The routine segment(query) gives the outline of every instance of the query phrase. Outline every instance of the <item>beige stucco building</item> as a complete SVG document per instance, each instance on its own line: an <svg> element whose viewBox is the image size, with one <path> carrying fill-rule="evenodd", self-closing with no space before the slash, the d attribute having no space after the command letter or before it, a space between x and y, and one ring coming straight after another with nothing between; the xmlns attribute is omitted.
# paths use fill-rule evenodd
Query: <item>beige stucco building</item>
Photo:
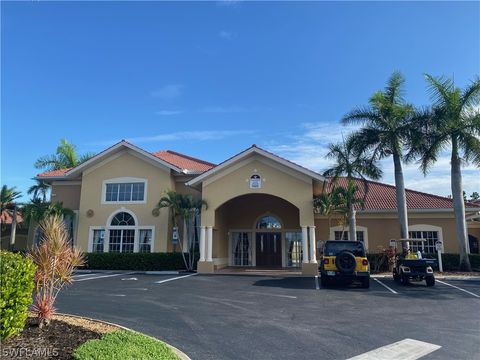
<svg viewBox="0 0 480 360"><path fill-rule="evenodd" d="M329 219L314 212L313 197L328 188L326 179L321 175L253 145L249 148L218 165L171 151L147 152L125 141L122 141L75 168L42 173L37 177L52 183L51 201L60 202L77 213L70 225L74 243L82 250L88 252L174 252L172 241L172 223L167 209L156 209L158 202L165 190L171 190L205 200L207 206L202 209L199 237L200 259L197 266L200 272L213 272L219 268L230 266L253 267L298 267L305 274L315 274L318 268L317 259L322 240L348 238L348 228L339 225L338 219ZM408 190L407 201L409 212L410 237L428 239L423 245L426 252L433 252L437 240L443 241L445 252L458 253L455 231L455 222L451 199ZM396 211L395 187L370 181L364 209L357 212L357 236L370 252L378 252L400 235ZM470 249L477 252L480 227L469 221ZM471 203L467 208L468 217L479 213L480 207ZM35 241L32 233L29 241Z"/></svg>

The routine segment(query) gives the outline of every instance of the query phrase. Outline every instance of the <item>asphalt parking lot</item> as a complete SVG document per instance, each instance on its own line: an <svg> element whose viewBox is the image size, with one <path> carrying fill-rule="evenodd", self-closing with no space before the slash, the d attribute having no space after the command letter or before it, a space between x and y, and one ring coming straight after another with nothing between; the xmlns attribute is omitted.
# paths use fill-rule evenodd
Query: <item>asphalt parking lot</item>
<svg viewBox="0 0 480 360"><path fill-rule="evenodd" d="M179 348L193 359L347 359L387 346L406 339L416 340L429 353L421 357L422 349L411 359L477 359L480 352L480 280L443 280L430 289L422 283L401 286L389 278L371 279L370 290L357 287L335 286L325 289L319 287L317 279L310 277L285 277L238 275L150 275L111 272L75 275L75 282L58 297L58 311L96 318L117 323L162 339ZM417 343L399 347L414 349Z"/></svg>

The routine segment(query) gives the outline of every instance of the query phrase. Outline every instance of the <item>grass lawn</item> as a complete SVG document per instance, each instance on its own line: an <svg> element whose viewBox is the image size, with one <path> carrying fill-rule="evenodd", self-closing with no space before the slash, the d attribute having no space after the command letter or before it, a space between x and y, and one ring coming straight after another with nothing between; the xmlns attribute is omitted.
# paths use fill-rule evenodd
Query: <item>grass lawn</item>
<svg viewBox="0 0 480 360"><path fill-rule="evenodd" d="M117 331L104 335L100 340L89 340L77 348L73 354L73 358L79 360L106 360L129 359L148 360L152 359L159 360L178 360L177 355L161 341L151 338L141 334L129 331Z"/></svg>

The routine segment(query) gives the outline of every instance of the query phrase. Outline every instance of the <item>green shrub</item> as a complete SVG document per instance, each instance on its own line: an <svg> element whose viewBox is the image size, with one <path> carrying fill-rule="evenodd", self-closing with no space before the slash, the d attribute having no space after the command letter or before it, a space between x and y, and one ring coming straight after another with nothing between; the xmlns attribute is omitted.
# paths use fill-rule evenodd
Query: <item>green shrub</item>
<svg viewBox="0 0 480 360"><path fill-rule="evenodd" d="M442 253L442 263L444 271L459 271L459 254ZM476 271L480 271L480 254L470 254L469 257L472 269L472 270ZM438 259L438 255L436 254L427 254L426 257ZM438 260L437 263L434 267L434 270L438 271Z"/></svg>
<svg viewBox="0 0 480 360"><path fill-rule="evenodd" d="M106 360L127 359L158 360L179 360L178 356L164 343L158 340L139 333L128 331L118 331L104 335L101 339L89 340L74 350L73 358L77 360Z"/></svg>
<svg viewBox="0 0 480 360"><path fill-rule="evenodd" d="M4 339L13 335L18 335L24 328L28 313L28 307L32 302L32 294L34 287L34 279L36 268L31 260L19 254L4 251L0 251L0 291L1 295L0 302L0 338Z"/></svg>
<svg viewBox="0 0 480 360"><path fill-rule="evenodd" d="M181 253L87 253L85 257L86 263L84 269L101 270L124 270L147 271L178 270L185 270L185 265ZM195 259L199 259L197 255Z"/></svg>

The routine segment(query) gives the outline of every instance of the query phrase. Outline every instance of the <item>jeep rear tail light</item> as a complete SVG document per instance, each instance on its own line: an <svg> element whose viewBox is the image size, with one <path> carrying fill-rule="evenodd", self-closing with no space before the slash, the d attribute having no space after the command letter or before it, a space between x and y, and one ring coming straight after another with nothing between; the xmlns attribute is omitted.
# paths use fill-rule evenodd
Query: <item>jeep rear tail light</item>
<svg viewBox="0 0 480 360"><path fill-rule="evenodd" d="M329 264L329 259L327 258L325 259L324 260L324 264Z"/></svg>
<svg viewBox="0 0 480 360"><path fill-rule="evenodd" d="M367 259L363 259L362 261L362 265L365 266L369 265L368 264L368 260Z"/></svg>

